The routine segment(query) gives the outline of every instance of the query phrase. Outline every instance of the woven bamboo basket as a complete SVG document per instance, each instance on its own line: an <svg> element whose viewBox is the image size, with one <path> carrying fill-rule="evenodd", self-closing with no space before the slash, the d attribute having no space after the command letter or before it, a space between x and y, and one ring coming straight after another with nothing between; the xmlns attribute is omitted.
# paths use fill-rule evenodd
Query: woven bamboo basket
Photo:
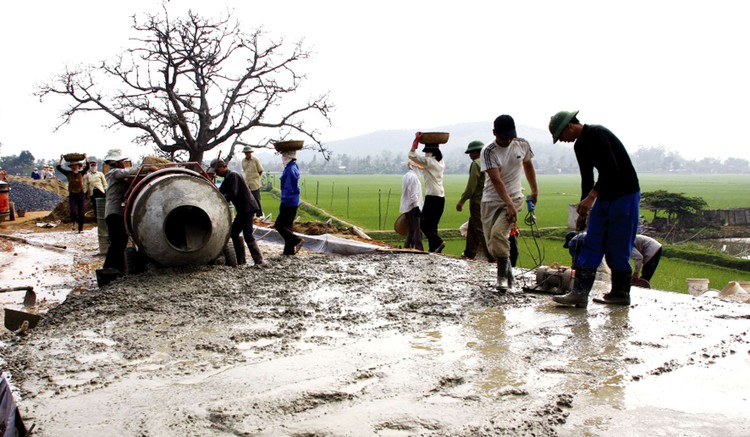
<svg viewBox="0 0 750 437"><path fill-rule="evenodd" d="M305 141L297 140L292 140L290 141L280 141L274 143L274 148L279 152L283 152L294 151L302 149Z"/></svg>
<svg viewBox="0 0 750 437"><path fill-rule="evenodd" d="M68 162L76 162L83 161L85 158L83 153L70 153L63 155L63 159Z"/></svg>
<svg viewBox="0 0 750 437"><path fill-rule="evenodd" d="M422 144L443 144L448 142L449 137L449 133L445 132L426 132L421 135L419 142Z"/></svg>

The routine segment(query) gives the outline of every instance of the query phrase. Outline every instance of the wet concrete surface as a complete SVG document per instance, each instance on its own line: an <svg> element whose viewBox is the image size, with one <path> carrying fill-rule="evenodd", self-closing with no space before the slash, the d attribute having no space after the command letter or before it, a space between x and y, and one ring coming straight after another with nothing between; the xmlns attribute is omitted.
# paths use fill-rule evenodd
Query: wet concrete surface
<svg viewBox="0 0 750 437"><path fill-rule="evenodd" d="M737 436L750 434L750 305L635 288L631 307L612 307L591 303L587 309L558 308L547 295L523 293L519 288L503 296L494 293L492 265L440 256L399 253L340 256L303 252L298 257L283 257L279 246L259 242L268 262L265 266L232 268L213 266L153 271L119 280L100 290L94 289L93 269L103 260L96 256L95 229L77 245L77 233L50 233L49 242L57 238L72 242L62 260L46 249L33 248L28 256L39 263L27 279L20 274L13 280L38 280L40 288L78 287L63 304L51 308L42 323L25 337L6 332L2 339L3 366L16 390L22 414L41 436L118 435L200 436L209 435L313 436L510 435L700 435ZM608 286L598 282L596 294ZM8 279L4 267L0 280ZM41 263L57 263L54 269Z"/></svg>

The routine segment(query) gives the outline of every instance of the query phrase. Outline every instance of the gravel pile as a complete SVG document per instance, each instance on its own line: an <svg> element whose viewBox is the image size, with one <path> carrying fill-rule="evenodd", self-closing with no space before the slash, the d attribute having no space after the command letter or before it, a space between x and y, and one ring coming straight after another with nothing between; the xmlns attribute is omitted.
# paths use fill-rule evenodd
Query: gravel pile
<svg viewBox="0 0 750 437"><path fill-rule="evenodd" d="M15 203L15 210L40 211L51 211L59 204L63 197L55 193L16 181L13 181L10 186L9 199Z"/></svg>

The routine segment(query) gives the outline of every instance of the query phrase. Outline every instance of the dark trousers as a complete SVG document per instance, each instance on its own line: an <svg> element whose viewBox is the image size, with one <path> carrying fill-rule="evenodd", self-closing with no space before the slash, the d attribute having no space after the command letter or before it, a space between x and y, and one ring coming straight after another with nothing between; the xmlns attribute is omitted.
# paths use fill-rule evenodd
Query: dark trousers
<svg viewBox="0 0 750 437"><path fill-rule="evenodd" d="M469 205L470 215L467 232L465 249L463 255L467 258L474 259L480 249L490 258L483 232L481 216L481 203L477 202L478 203L471 202Z"/></svg>
<svg viewBox="0 0 750 437"><path fill-rule="evenodd" d="M70 214L71 222L78 224L78 230L79 232L83 230L84 218L84 203L85 195L83 192L77 193L69 192L69 200Z"/></svg>
<svg viewBox="0 0 750 437"><path fill-rule="evenodd" d="M517 261L519 256L519 252L517 238L514 234L514 236L509 236L510 250L509 256L512 267L516 267Z"/></svg>
<svg viewBox="0 0 750 437"><path fill-rule="evenodd" d="M283 253L286 255L294 255L295 251L294 252L295 246L302 240L293 234L293 224L297 214L298 207L291 207L283 205L280 205L280 211L274 225L275 228L283 238L285 243Z"/></svg>
<svg viewBox="0 0 750 437"><path fill-rule="evenodd" d="M110 243L105 259L103 267L115 269L123 273L125 272L125 251L128 242L128 238L123 216L118 214L110 214L105 220L107 224Z"/></svg>
<svg viewBox="0 0 750 437"><path fill-rule="evenodd" d="M261 200L260 189L256 190L251 190L251 194L252 194L256 201L258 206L258 210L255 214L255 216L260 217L264 216L262 209Z"/></svg>
<svg viewBox="0 0 750 437"><path fill-rule="evenodd" d="M631 272L630 258L637 230L639 215L640 191L612 200L606 200L598 199L589 214L587 234L581 251L576 260L576 265L581 268L596 270L604 257L612 272Z"/></svg>
<svg viewBox="0 0 750 437"><path fill-rule="evenodd" d="M654 256L647 261L642 267L641 278L646 279L644 280L650 281L655 271L658 266L660 259L662 255L662 247L654 255Z"/></svg>
<svg viewBox="0 0 750 437"><path fill-rule="evenodd" d="M248 247L254 242L253 229L253 213L244 213L238 212L233 221L231 228L231 238L237 257L238 262L242 264L246 258L245 255L245 250L240 235L241 233Z"/></svg>
<svg viewBox="0 0 750 437"><path fill-rule="evenodd" d="M430 252L434 252L443 242L442 238L438 234L438 225L443 213L445 204L445 198L443 197L428 195L425 198L421 219L421 229L427 238Z"/></svg>
<svg viewBox="0 0 750 437"><path fill-rule="evenodd" d="M91 206L92 206L94 213L94 217L98 219L98 214L96 202L96 199L101 198L105 198L105 193L97 189L94 189L92 194L90 197Z"/></svg>
<svg viewBox="0 0 750 437"><path fill-rule="evenodd" d="M412 248L423 251L424 250L422 240L420 225L420 211L417 206L405 214L408 227L406 238L404 245L405 248Z"/></svg>

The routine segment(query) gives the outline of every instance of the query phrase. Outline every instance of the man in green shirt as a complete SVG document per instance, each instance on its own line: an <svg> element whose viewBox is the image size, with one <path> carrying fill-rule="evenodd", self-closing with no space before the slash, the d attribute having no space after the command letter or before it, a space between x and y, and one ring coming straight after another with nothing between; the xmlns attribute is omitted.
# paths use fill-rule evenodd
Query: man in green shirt
<svg viewBox="0 0 750 437"><path fill-rule="evenodd" d="M492 259L487 250L487 247L482 228L481 211L481 205L483 189L485 182L485 173L481 172L479 160L481 150L484 145L481 141L471 141L468 146L465 153L468 154L472 162L469 171L469 178L465 190L456 206L457 211L462 211L464 203L468 200L470 216L468 224L465 249L463 255L465 258L474 259L480 249L484 252L488 259Z"/></svg>

